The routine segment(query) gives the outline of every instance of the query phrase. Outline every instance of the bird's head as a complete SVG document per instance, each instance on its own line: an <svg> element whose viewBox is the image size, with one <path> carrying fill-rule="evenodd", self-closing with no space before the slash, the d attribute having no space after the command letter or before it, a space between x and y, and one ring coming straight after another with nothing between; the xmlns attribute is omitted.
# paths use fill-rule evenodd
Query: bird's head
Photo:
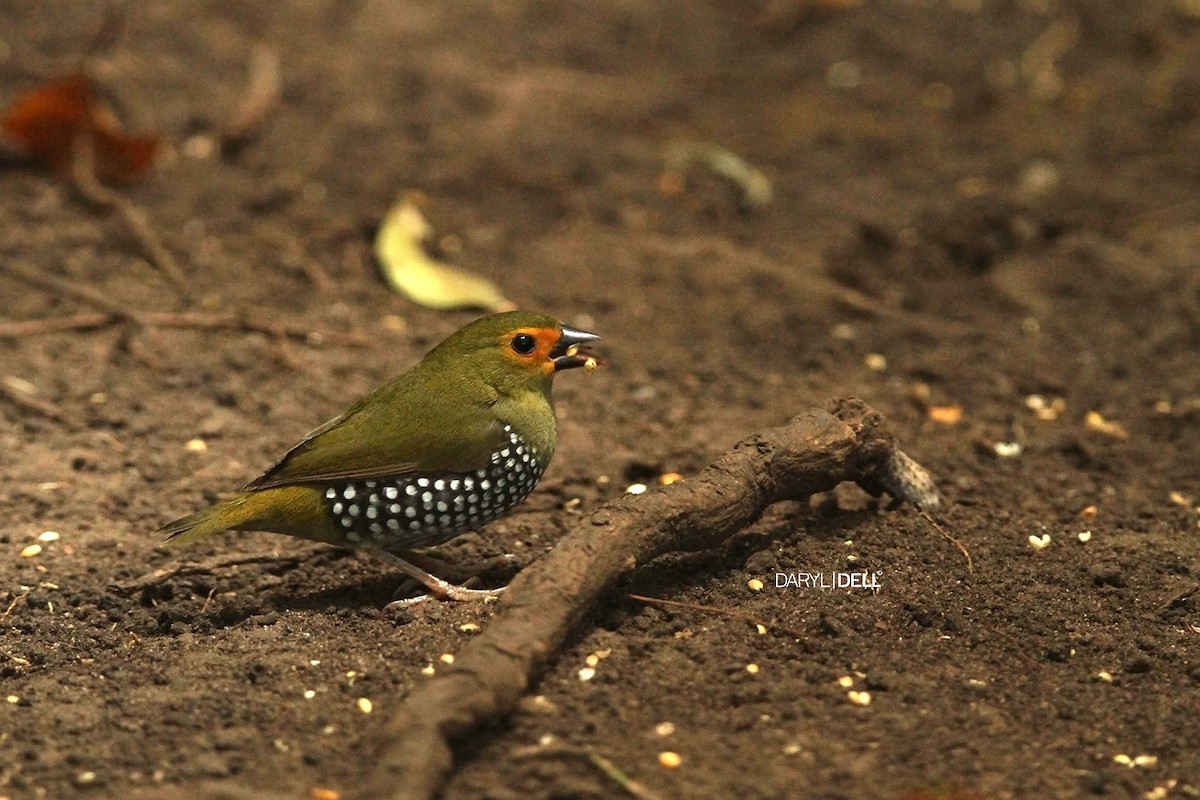
<svg viewBox="0 0 1200 800"><path fill-rule="evenodd" d="M470 371L504 394L514 394L522 390L540 390L548 392L553 376L559 371L582 367L590 370L599 364L596 358L583 345L601 338L594 334L567 326L552 316L524 311L511 311L483 318L469 324L453 334L433 350L424 361L431 363L442 363L452 368Z"/></svg>

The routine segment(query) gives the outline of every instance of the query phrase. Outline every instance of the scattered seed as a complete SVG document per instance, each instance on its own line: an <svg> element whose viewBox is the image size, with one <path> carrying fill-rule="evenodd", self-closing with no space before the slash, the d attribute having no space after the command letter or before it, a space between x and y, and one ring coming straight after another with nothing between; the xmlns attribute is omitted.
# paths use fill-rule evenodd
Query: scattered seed
<svg viewBox="0 0 1200 800"><path fill-rule="evenodd" d="M563 510L570 512L576 511L582 505L582 498L575 497L568 500L563 504Z"/></svg>
<svg viewBox="0 0 1200 800"><path fill-rule="evenodd" d="M1134 766L1150 768L1157 765L1157 756L1143 754L1134 757L1133 762Z"/></svg>
<svg viewBox="0 0 1200 800"><path fill-rule="evenodd" d="M762 592L766 585L759 579L755 578L749 580L747 584L750 590L754 592Z"/></svg>
<svg viewBox="0 0 1200 800"><path fill-rule="evenodd" d="M682 757L678 753L671 751L664 751L659 753L658 760L661 767L668 769L675 769L681 766L683 761Z"/></svg>
<svg viewBox="0 0 1200 800"><path fill-rule="evenodd" d="M304 691L303 695L304 699L308 700L312 700L315 696L316 692L310 689Z"/></svg>
<svg viewBox="0 0 1200 800"><path fill-rule="evenodd" d="M676 728L675 724L671 722L660 722L655 726L654 731L657 736L664 737L670 736L675 732Z"/></svg>
<svg viewBox="0 0 1200 800"><path fill-rule="evenodd" d="M585 682L592 680L596 674L595 668L591 667L583 667L578 672L578 677L580 681Z"/></svg>
<svg viewBox="0 0 1200 800"><path fill-rule="evenodd" d="M1101 681L1108 683L1112 683L1114 679L1112 674L1106 670L1101 670L1096 674L1096 678Z"/></svg>
<svg viewBox="0 0 1200 800"><path fill-rule="evenodd" d="M47 543L57 541L60 539L60 534L55 531L44 531L37 537L39 542Z"/></svg>
<svg viewBox="0 0 1200 800"><path fill-rule="evenodd" d="M74 784L81 787L95 784L98 778L97 773L89 770L90 771L84 771L75 776Z"/></svg>
<svg viewBox="0 0 1200 800"><path fill-rule="evenodd" d="M371 700L365 697L360 697L356 702L358 709L365 714L370 714L373 710L373 705Z"/></svg>
<svg viewBox="0 0 1200 800"><path fill-rule="evenodd" d="M208 447L207 443L203 439L197 438L193 438L185 443L185 449L189 451L198 453L207 451Z"/></svg>
<svg viewBox="0 0 1200 800"><path fill-rule="evenodd" d="M659 482L663 485L670 485L683 480L683 476L679 473L673 472L667 472L659 476Z"/></svg>
<svg viewBox="0 0 1200 800"><path fill-rule="evenodd" d="M844 688L851 688L854 684L854 677L847 675L840 677L837 681L838 685Z"/></svg>
<svg viewBox="0 0 1200 800"><path fill-rule="evenodd" d="M1038 394L1030 394L1025 399L1025 405L1039 420L1050 421L1057 420L1066 409L1066 401L1060 397L1047 398Z"/></svg>
<svg viewBox="0 0 1200 800"><path fill-rule="evenodd" d="M847 692L847 696L851 703L861 706L868 706L871 702L872 698L870 693L866 691L858 691L852 690Z"/></svg>
<svg viewBox="0 0 1200 800"><path fill-rule="evenodd" d="M450 653L444 653L439 656L439 660L443 663L448 665L453 664L455 660L455 656Z"/></svg>
<svg viewBox="0 0 1200 800"><path fill-rule="evenodd" d="M481 629L477 623L469 622L460 625L459 628L460 632L467 633L478 633Z"/></svg>
<svg viewBox="0 0 1200 800"><path fill-rule="evenodd" d="M310 800L340 800L340 793L332 789L320 787L315 787L310 790Z"/></svg>
<svg viewBox="0 0 1200 800"><path fill-rule="evenodd" d="M1078 540L1082 543L1086 543L1090 541L1092 537L1092 531L1088 530L1078 532L1077 536Z"/></svg>
<svg viewBox="0 0 1200 800"><path fill-rule="evenodd" d="M310 666L315 667L320 665L320 660L314 659L310 659L309 664Z"/></svg>
<svg viewBox="0 0 1200 800"><path fill-rule="evenodd" d="M41 553L43 548L40 544L30 544L21 551L20 555L25 558L31 558L35 557Z"/></svg>
<svg viewBox="0 0 1200 800"><path fill-rule="evenodd" d="M993 444L993 450L998 457L1005 458L1016 457L1022 454L1023 450L1023 446L1018 442L997 442Z"/></svg>
<svg viewBox="0 0 1200 800"><path fill-rule="evenodd" d="M640 483L635 483L628 486L625 490L627 494L638 495L645 493L648 487L644 484Z"/></svg>
<svg viewBox="0 0 1200 800"><path fill-rule="evenodd" d="M1030 546L1036 551L1042 550L1048 547L1051 543L1051 538L1049 534L1044 534L1040 536L1034 535L1030 535L1028 539Z"/></svg>
<svg viewBox="0 0 1200 800"><path fill-rule="evenodd" d="M436 674L436 670L433 664L429 664L421 669L421 674L427 676L432 676Z"/></svg>
<svg viewBox="0 0 1200 800"><path fill-rule="evenodd" d="M598 665L601 659L595 654L590 654L586 657L585 662L587 666L594 667Z"/></svg>
<svg viewBox="0 0 1200 800"><path fill-rule="evenodd" d="M760 624L756 624L756 630L759 635L764 635L768 633L768 629L764 625Z"/></svg>
<svg viewBox="0 0 1200 800"><path fill-rule="evenodd" d="M20 703L20 697L16 695L8 695L6 698L6 702L13 705Z"/></svg>
<svg viewBox="0 0 1200 800"><path fill-rule="evenodd" d="M538 738L538 745L542 747L549 747L555 744L557 738L552 734L546 733Z"/></svg>
<svg viewBox="0 0 1200 800"><path fill-rule="evenodd" d="M927 410L927 415L930 420L937 423L947 425L953 425L957 424L961 421L963 414L961 407L957 405L950 405L948 406L932 406Z"/></svg>
<svg viewBox="0 0 1200 800"><path fill-rule="evenodd" d="M1094 411L1089 411L1085 417L1085 424L1088 429L1121 440L1128 439L1129 435L1126 429L1119 423L1107 420L1098 412Z"/></svg>
<svg viewBox="0 0 1200 800"><path fill-rule="evenodd" d="M1093 505L1089 505L1080 511L1079 515L1081 519L1088 520L1094 519L1097 515L1098 511L1097 506Z"/></svg>
<svg viewBox="0 0 1200 800"><path fill-rule="evenodd" d="M748 663L745 668L746 672L752 675L757 675L760 671L760 666L754 663Z"/></svg>
<svg viewBox="0 0 1200 800"><path fill-rule="evenodd" d="M877 353L869 353L864 356L863 363L866 368L871 371L880 372L886 371L888 367L887 359L884 355Z"/></svg>
<svg viewBox="0 0 1200 800"><path fill-rule="evenodd" d="M380 322L381 327L386 331L390 333L401 334L406 333L408 329L408 323L401 317L394 314L388 314L383 316Z"/></svg>
<svg viewBox="0 0 1200 800"><path fill-rule="evenodd" d="M1192 499L1177 491L1171 491L1168 496L1171 503L1181 506L1190 506L1192 503Z"/></svg>
<svg viewBox="0 0 1200 800"><path fill-rule="evenodd" d="M782 752L786 755L796 755L803 751L802 750L801 746L795 743L789 743L783 747Z"/></svg>

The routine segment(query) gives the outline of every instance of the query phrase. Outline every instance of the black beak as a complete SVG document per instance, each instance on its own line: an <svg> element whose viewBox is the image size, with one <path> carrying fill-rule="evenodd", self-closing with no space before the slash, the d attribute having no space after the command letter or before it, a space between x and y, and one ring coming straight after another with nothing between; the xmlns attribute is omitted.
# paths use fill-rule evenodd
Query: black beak
<svg viewBox="0 0 1200 800"><path fill-rule="evenodd" d="M550 354L556 371L581 367L592 368L598 364L598 360L581 345L600 339L598 335L563 325L561 336Z"/></svg>

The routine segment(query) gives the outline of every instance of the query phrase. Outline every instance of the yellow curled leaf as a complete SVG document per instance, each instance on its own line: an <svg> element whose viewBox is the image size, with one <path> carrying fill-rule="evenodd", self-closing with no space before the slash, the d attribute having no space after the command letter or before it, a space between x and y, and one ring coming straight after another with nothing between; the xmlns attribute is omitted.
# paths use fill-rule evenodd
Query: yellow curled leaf
<svg viewBox="0 0 1200 800"><path fill-rule="evenodd" d="M411 196L404 196L390 209L379 228L374 245L375 256L390 287L421 306L441 310L468 308L481 308L495 311L512 310L515 306L505 298L498 287L487 279L430 258L422 245L433 231Z"/></svg>

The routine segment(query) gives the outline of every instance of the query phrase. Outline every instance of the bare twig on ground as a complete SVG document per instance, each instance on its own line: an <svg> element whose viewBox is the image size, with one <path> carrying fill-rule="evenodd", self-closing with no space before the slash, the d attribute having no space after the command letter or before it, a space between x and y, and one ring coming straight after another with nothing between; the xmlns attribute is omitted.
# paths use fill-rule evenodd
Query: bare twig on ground
<svg viewBox="0 0 1200 800"><path fill-rule="evenodd" d="M0 382L0 396L7 400L21 409L35 413L57 422L64 422L66 418L62 411L55 404L32 395L21 388L20 384L16 383L12 376L6 376Z"/></svg>
<svg viewBox="0 0 1200 800"><path fill-rule="evenodd" d="M661 795L653 791L640 782L630 777L610 760L595 752L587 749L571 747L550 745L550 746L535 746L519 750L513 754L515 759L522 759L552 757L565 757L582 759L591 765L630 796L640 800L661 800Z"/></svg>
<svg viewBox="0 0 1200 800"><path fill-rule="evenodd" d="M922 507L936 507L938 500L929 475L911 459L901 458L894 442L884 430L882 416L857 400L838 401L829 411L812 411L794 419L789 425L753 435L694 478L615 501L582 520L544 559L518 574L501 600L500 612L484 633L466 645L451 666L413 692L379 735L382 742L374 773L355 794L363 797L409 800L435 797L453 766L451 742L491 719L510 712L537 673L602 596L634 569L667 552L707 550L756 520L769 505L784 500L799 500L852 480L874 495L884 491Z"/></svg>
<svg viewBox="0 0 1200 800"><path fill-rule="evenodd" d="M938 534L951 543L955 545L965 558L969 575L974 578L974 573L973 560L967 548L957 539L944 530L926 511L922 510L921 515L934 529Z"/></svg>
<svg viewBox="0 0 1200 800"><path fill-rule="evenodd" d="M817 264L785 264L760 251L740 247L724 239L715 236L689 239L686 243L662 237L649 240L645 249L670 257L694 257L698 255L711 254L724 259L746 261L797 290L801 294L816 294L865 314L894 321L908 328L934 334L961 335L972 329L962 323L952 320L919 313L888 305L871 296L823 276Z"/></svg>
<svg viewBox="0 0 1200 800"><path fill-rule="evenodd" d="M89 134L77 137L71 173L73 185L85 200L100 208L114 211L120 216L126 227L152 265L156 268L185 296L189 293L188 281L184 273L151 224L146 213L122 195L104 186L96 176L94 142Z"/></svg>
<svg viewBox="0 0 1200 800"><path fill-rule="evenodd" d="M304 555L284 556L277 554L260 554L254 555L220 556L202 562L184 563L156 570L148 574L122 582L112 584L110 588L121 593L131 595L141 591L157 587L171 579L196 575L207 575L233 567L261 564L270 564L282 567L293 567L303 561ZM211 598L211 593L206 604Z"/></svg>
<svg viewBox="0 0 1200 800"><path fill-rule="evenodd" d="M226 153L235 152L256 137L262 130L282 99L282 78L280 60L276 52L268 46L261 44L255 47L250 59L248 84L245 92L220 135L221 149Z"/></svg>
<svg viewBox="0 0 1200 800"><path fill-rule="evenodd" d="M57 295L67 296L97 308L104 313L85 313L69 316L17 322L0 320L0 338L19 338L73 330L90 330L124 322L147 328L180 328L202 330L227 330L262 333L279 339L300 341L311 345L332 344L355 347L369 346L369 340L365 335L349 332L322 331L284 321L269 320L232 313L210 312L137 312L107 297L103 293L74 281L47 273L23 262L0 259L0 271Z"/></svg>

